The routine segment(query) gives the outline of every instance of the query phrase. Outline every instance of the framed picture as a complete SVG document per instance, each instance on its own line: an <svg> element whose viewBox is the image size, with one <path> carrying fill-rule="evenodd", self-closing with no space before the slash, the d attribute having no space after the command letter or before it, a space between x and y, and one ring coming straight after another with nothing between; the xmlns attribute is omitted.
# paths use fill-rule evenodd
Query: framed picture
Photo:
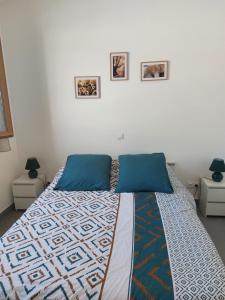
<svg viewBox="0 0 225 300"><path fill-rule="evenodd" d="M5 138L12 137L13 135L13 127L10 109L8 93L7 85L6 80L4 64L3 58L3 54L2 50L1 41L0 42L0 139Z"/></svg>
<svg viewBox="0 0 225 300"><path fill-rule="evenodd" d="M128 52L113 52L115 53L110 53L110 78L112 81L123 80L128 80Z"/></svg>
<svg viewBox="0 0 225 300"><path fill-rule="evenodd" d="M100 98L100 77L98 76L78 76L74 78L75 84L75 97L79 99L95 99Z"/></svg>
<svg viewBox="0 0 225 300"><path fill-rule="evenodd" d="M141 80L144 81L164 80L168 79L168 61L153 61L151 62L141 62Z"/></svg>

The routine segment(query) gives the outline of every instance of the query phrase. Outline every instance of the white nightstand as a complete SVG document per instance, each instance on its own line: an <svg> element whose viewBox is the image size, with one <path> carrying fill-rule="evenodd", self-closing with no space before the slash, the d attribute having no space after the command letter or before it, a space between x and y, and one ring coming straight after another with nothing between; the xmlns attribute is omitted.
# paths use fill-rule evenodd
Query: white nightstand
<svg viewBox="0 0 225 300"><path fill-rule="evenodd" d="M42 192L44 190L45 184L45 175L41 174L38 174L38 178L32 179L29 178L28 175L23 175L18 178L14 181L13 180L12 187L13 192L15 207L17 209L22 209L24 210L28 208L38 197Z"/></svg>
<svg viewBox="0 0 225 300"><path fill-rule="evenodd" d="M200 209L203 215L205 216L209 215L220 216L225 216L225 181L219 182L219 183L207 178L202 178L201 181L201 190L200 205Z"/></svg>

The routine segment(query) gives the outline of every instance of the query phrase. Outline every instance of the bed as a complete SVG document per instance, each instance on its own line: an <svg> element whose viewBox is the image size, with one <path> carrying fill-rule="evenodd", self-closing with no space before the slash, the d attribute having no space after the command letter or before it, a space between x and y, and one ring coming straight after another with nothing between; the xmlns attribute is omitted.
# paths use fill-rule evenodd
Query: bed
<svg viewBox="0 0 225 300"><path fill-rule="evenodd" d="M175 194L151 193L115 193L115 187L118 175L117 161L112 163L111 191L87 192L67 192L55 191L54 188L64 169L59 171L52 183L14 225L2 236L0 244L0 299L105 299L109 300L138 299L216 299L221 300L225 299L225 268L212 241L197 216L195 204L192 196L176 177L173 170L168 166L169 175Z"/></svg>

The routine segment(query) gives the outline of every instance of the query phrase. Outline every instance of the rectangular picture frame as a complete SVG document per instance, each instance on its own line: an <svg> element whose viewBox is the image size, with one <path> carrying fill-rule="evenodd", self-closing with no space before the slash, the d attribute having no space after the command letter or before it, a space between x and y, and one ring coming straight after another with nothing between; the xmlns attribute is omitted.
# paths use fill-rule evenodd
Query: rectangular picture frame
<svg viewBox="0 0 225 300"><path fill-rule="evenodd" d="M101 98L101 91L100 80L100 76L76 76L74 77L75 91L75 98L80 99L97 99Z"/></svg>
<svg viewBox="0 0 225 300"><path fill-rule="evenodd" d="M6 79L4 62L3 58L3 54L1 40L0 38L0 139L8 138L13 136L14 135L13 131L13 127L11 114L10 107L8 92Z"/></svg>
<svg viewBox="0 0 225 300"><path fill-rule="evenodd" d="M167 80L168 78L168 67L169 63L168 60L163 60L161 61L153 61L141 62L141 81L150 81L163 80Z"/></svg>
<svg viewBox="0 0 225 300"><path fill-rule="evenodd" d="M111 52L110 55L110 79L111 81L115 81L128 80L129 78L129 53L127 52Z"/></svg>

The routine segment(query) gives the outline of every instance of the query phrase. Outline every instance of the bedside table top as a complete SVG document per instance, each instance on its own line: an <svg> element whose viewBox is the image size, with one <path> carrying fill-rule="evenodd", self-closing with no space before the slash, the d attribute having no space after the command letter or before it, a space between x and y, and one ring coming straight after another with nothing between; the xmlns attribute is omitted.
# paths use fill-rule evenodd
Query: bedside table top
<svg viewBox="0 0 225 300"><path fill-rule="evenodd" d="M219 189L225 188L225 182L224 178L221 182L216 182L209 178L207 178L203 177L202 180L207 186L209 188L221 188Z"/></svg>
<svg viewBox="0 0 225 300"><path fill-rule="evenodd" d="M39 183L41 182L39 181L42 181L44 185L45 181L45 175L43 174L38 174L38 177L33 179L29 178L30 177L26 174L24 174L22 175L15 180L14 179L13 184L20 185L33 185Z"/></svg>

